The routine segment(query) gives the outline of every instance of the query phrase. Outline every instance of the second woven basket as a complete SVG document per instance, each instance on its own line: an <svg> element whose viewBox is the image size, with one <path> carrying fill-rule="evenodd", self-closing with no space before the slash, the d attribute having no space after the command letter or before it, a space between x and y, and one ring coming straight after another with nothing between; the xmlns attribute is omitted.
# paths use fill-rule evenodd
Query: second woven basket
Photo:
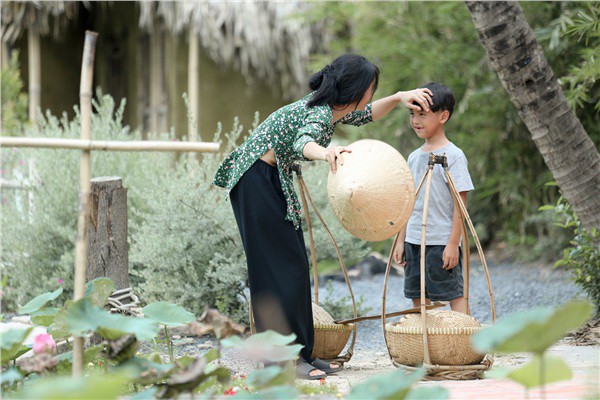
<svg viewBox="0 0 600 400"><path fill-rule="evenodd" d="M333 318L320 306L313 302L312 304L314 323L314 329L315 341L312 356L325 360L329 360L337 358L341 353L348 342L355 324L339 324L335 323Z"/></svg>
<svg viewBox="0 0 600 400"><path fill-rule="evenodd" d="M475 351L471 344L471 335L482 329L480 323L474 318L465 314L449 310L429 310L427 314L427 331L431 363L439 365L466 365L479 364L485 356ZM389 351L394 361L400 364L411 366L421 365L424 361L423 350L423 337L422 320L420 314L411 314L401 318L398 322L387 323L385 327Z"/></svg>

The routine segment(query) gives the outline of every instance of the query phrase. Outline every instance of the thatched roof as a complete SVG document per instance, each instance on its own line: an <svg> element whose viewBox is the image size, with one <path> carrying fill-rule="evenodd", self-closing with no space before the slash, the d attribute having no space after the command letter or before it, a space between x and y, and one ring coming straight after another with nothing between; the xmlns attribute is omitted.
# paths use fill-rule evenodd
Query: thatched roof
<svg viewBox="0 0 600 400"><path fill-rule="evenodd" d="M299 1L225 1L215 0L193 1L155 1L145 0L136 3L140 8L140 27L148 31L153 29L154 17L158 16L169 30L177 34L186 32L191 28L199 35L201 44L213 61L221 65L231 65L242 73L249 82L256 79L265 81L282 88L285 96L294 97L306 89L306 68L311 53L321 52L328 41L328 33L323 22L304 23L298 16L309 8L311 3ZM44 36L50 32L60 35L60 29L76 16L79 6L83 3L87 8L102 6L104 2L52 1L4 1L0 4L2 25L1 34L5 41L12 43L28 28Z"/></svg>
<svg viewBox="0 0 600 400"><path fill-rule="evenodd" d="M304 23L298 16L311 5L305 2L290 1L286 2L272 1L246 2L212 1L190 2L144 1L140 3L140 26L147 30L152 30L154 21L154 15L161 17L167 27L175 33L183 33L192 28L199 36L202 46L216 63L223 65L232 65L243 74L248 81L258 79L280 85L286 95L292 97L306 89L306 68L311 53L321 51L327 40L327 31L317 24Z"/></svg>
<svg viewBox="0 0 600 400"><path fill-rule="evenodd" d="M60 35L61 29L65 27L69 20L76 16L79 8L80 2L65 1L3 1L0 5L1 11L1 36L4 41L12 44L21 36L24 31L29 30L33 31L41 35L46 35L51 32L56 36Z"/></svg>

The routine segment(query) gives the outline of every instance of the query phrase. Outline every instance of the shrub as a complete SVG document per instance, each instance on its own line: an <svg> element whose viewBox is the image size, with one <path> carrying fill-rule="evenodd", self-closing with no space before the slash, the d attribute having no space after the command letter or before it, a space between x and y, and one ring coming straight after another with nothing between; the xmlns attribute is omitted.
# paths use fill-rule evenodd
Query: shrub
<svg viewBox="0 0 600 400"><path fill-rule="evenodd" d="M4 309L13 310L28 298L63 285L65 289L64 296L72 297L74 254L76 232L79 182L79 152L70 150L24 149L4 149L2 152L4 175L25 185L31 185L28 192L21 190L4 190L1 211L3 249L0 261L7 283L1 303ZM92 158L92 177L121 175L125 187L129 188L128 195L129 210L145 210L146 199L140 190L152 176L168 175L174 160L172 153L94 152ZM142 136L121 124L125 103L116 108L112 98L98 93L99 101L94 103L95 111L93 115L92 138L108 140L139 140ZM69 121L65 114L61 119L49 114L40 120L40 127L24 127L25 136L67 138L78 138L80 134L80 116L76 108L76 117ZM129 233L135 233L143 222L135 213L129 212ZM28 168L31 168L33 179L29 179Z"/></svg>
<svg viewBox="0 0 600 400"><path fill-rule="evenodd" d="M600 314L600 233L595 228L590 231L586 230L577 216L572 209L570 204L561 196L555 206L549 205L539 208L542 210L553 210L555 214L556 225L570 231L573 237L568 246L563 251L562 258L555 263L555 267L563 267L571 272L574 280L589 296L596 308L596 315Z"/></svg>
<svg viewBox="0 0 600 400"><path fill-rule="evenodd" d="M145 222L133 236L130 259L133 263L132 273L141 279L140 288L146 301L163 300L179 303L198 314L207 306L216 307L221 312L237 320L247 320L247 308L244 295L246 268L241 240L231 207L226 198L226 191L211 185L212 178L224 156L230 152L242 130L235 121L233 132L225 135L225 142L219 154L203 154L199 162L190 162L188 157L181 157L174 168L167 173L148 177L148 181L140 190L146 201L146 210L135 210ZM216 133L215 141L220 141L220 134Z"/></svg>
<svg viewBox="0 0 600 400"><path fill-rule="evenodd" d="M18 51L13 51L9 60L7 68L3 68L0 75L1 97L1 118L0 125L2 129L2 135L16 136L21 134L23 125L27 122L28 102L28 98L26 94L22 92L23 84L19 72Z"/></svg>

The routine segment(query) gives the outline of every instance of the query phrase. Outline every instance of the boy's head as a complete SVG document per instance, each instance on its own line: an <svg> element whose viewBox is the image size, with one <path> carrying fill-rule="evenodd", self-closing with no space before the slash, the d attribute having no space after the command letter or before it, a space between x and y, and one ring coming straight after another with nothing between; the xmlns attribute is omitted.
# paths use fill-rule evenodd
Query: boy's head
<svg viewBox="0 0 600 400"><path fill-rule="evenodd" d="M451 90L446 86L442 84L434 82L430 82L420 87L429 89L433 95L432 97L433 103L430 107L430 112L415 110L410 109L410 119L411 125L420 138L429 138L439 131L443 131L443 127L447 121L451 118L455 103L455 98ZM417 103L412 103L419 106Z"/></svg>

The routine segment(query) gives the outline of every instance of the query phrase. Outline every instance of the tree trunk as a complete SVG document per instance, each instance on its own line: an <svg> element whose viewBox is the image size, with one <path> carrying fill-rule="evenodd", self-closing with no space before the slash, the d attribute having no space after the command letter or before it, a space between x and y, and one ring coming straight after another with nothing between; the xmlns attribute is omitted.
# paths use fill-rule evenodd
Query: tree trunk
<svg viewBox="0 0 600 400"><path fill-rule="evenodd" d="M28 43L29 87L29 120L36 125L38 121L38 110L41 105L41 61L40 38L39 34L29 29L28 34Z"/></svg>
<svg viewBox="0 0 600 400"><path fill-rule="evenodd" d="M130 287L128 268L127 217L127 189L122 187L122 180L117 177L91 179L91 198L90 221L88 232L88 281L100 277L107 277L113 280L116 290L124 289Z"/></svg>
<svg viewBox="0 0 600 400"><path fill-rule="evenodd" d="M518 2L508 1L466 1L481 42L487 53L489 59L522 119L530 132L534 141L562 192L586 228L600 228L600 154L568 103Z"/></svg>

